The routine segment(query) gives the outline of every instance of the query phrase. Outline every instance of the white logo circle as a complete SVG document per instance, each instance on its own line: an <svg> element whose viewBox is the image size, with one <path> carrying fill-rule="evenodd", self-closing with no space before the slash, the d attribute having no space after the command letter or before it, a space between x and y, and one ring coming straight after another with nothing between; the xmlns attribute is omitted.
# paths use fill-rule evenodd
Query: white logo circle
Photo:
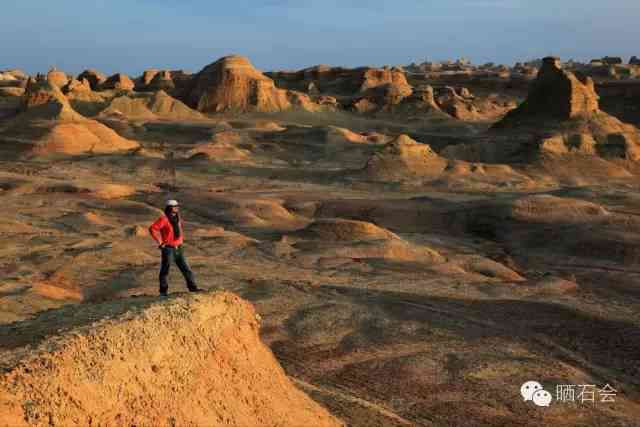
<svg viewBox="0 0 640 427"><path fill-rule="evenodd" d="M545 390L541 389L543 390L539 390L534 393L532 399L534 403L538 406L544 407L548 407L552 401L552 397L550 393Z"/></svg>
<svg viewBox="0 0 640 427"><path fill-rule="evenodd" d="M534 393L538 391L543 389L542 385L536 381L527 381L522 385L520 390L525 402L526 401L532 400Z"/></svg>

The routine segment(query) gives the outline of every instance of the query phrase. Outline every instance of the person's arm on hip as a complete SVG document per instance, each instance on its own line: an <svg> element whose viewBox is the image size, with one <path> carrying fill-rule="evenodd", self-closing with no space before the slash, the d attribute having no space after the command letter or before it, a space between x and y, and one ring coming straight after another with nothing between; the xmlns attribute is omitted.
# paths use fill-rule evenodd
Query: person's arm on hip
<svg viewBox="0 0 640 427"><path fill-rule="evenodd" d="M149 231L151 236L158 244L161 249L165 244L162 239L161 230L165 225L164 217L161 217L149 227Z"/></svg>

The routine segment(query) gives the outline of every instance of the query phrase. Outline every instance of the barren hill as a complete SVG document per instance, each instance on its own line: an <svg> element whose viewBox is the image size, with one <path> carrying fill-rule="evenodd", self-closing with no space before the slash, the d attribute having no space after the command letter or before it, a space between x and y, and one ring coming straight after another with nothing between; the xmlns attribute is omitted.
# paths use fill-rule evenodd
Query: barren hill
<svg viewBox="0 0 640 427"><path fill-rule="evenodd" d="M6 145L2 148L11 149L12 155L18 154L23 156L72 155L87 153L110 153L129 150L138 147L138 143L124 138L108 127L99 122L87 118L75 111L58 87L45 81L30 84L24 96L22 108L23 112L10 120L4 129L0 127L0 134L6 140L11 142L11 146Z"/></svg>
<svg viewBox="0 0 640 427"><path fill-rule="evenodd" d="M180 101L170 96L162 90L151 93L143 93L132 95L124 95L113 98L108 107L100 113L105 116L122 116L128 119L145 119L152 120L156 119L179 120L199 120L203 119L202 114L188 107Z"/></svg>
<svg viewBox="0 0 640 427"><path fill-rule="evenodd" d="M185 425L272 426L338 426L342 424L292 384L270 351L259 339L257 317L251 305L231 293L215 293L186 297L175 297L165 301L148 298L116 301L107 304L79 306L46 313L34 320L0 329L3 376L0 382L0 426L37 425L145 425L162 426Z"/></svg>

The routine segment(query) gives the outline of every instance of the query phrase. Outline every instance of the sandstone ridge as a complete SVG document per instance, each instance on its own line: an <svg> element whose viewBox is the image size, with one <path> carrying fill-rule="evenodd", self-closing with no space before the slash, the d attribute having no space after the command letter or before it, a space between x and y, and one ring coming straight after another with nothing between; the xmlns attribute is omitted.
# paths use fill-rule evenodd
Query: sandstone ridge
<svg viewBox="0 0 640 427"><path fill-rule="evenodd" d="M260 340L256 313L250 304L228 291L173 298L160 302L150 297L91 306L67 307L56 313L49 313L46 320L37 318L17 325L22 338L42 327L49 331L66 330L61 335L49 336L33 347L13 345L10 338L3 339L3 367L6 372L0 383L0 426L31 425L183 425L278 426L289 425L338 426L342 424L292 384L270 351ZM0 335L11 334L0 329Z"/></svg>

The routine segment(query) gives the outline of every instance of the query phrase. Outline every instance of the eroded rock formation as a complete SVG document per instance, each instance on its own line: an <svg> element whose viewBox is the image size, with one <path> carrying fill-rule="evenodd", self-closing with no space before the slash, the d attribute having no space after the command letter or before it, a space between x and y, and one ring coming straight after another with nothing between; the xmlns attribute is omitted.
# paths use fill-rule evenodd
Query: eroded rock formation
<svg viewBox="0 0 640 427"><path fill-rule="evenodd" d="M261 112L276 112L290 109L295 106L306 109L310 109L314 107L309 97L303 93L278 89L272 79L266 76L252 65L248 59L241 56L227 56L206 67L195 76L185 97L186 104L199 111L208 113L233 111L238 112L256 111Z"/></svg>
<svg viewBox="0 0 640 427"><path fill-rule="evenodd" d="M47 79L51 84L56 86L59 88L63 88L68 83L69 79L67 75L63 72L54 67L49 70L47 75Z"/></svg>
<svg viewBox="0 0 640 427"><path fill-rule="evenodd" d="M447 147L442 154L449 158L460 160L490 162L533 162L542 156L593 155L608 159L640 160L640 131L632 125L625 124L616 118L600 110L593 82L590 78L583 78L561 68L559 58L544 58L543 65L537 78L533 83L528 97L522 105L508 113L506 117L495 125L489 141L485 141L470 145L464 144Z"/></svg>
<svg viewBox="0 0 640 427"><path fill-rule="evenodd" d="M562 69L559 58L549 57L543 59L543 64L536 79L532 84L526 101L516 109L511 111L499 125L504 126L517 122L521 118L549 117L560 120L567 120L593 113L599 110L598 97L595 91L595 87L592 79L578 75Z"/></svg>
<svg viewBox="0 0 640 427"><path fill-rule="evenodd" d="M447 160L441 157L431 149L430 145L418 143L406 135L401 135L393 141L388 143L370 158L364 169L365 175L370 179L377 181L391 181L413 177L435 177L442 173L447 164Z"/></svg>
<svg viewBox="0 0 640 427"><path fill-rule="evenodd" d="M90 84L92 90L98 90L99 88L107 79L106 75L94 69L90 69L83 71L79 76L78 74L77 80L81 81L86 78Z"/></svg>

